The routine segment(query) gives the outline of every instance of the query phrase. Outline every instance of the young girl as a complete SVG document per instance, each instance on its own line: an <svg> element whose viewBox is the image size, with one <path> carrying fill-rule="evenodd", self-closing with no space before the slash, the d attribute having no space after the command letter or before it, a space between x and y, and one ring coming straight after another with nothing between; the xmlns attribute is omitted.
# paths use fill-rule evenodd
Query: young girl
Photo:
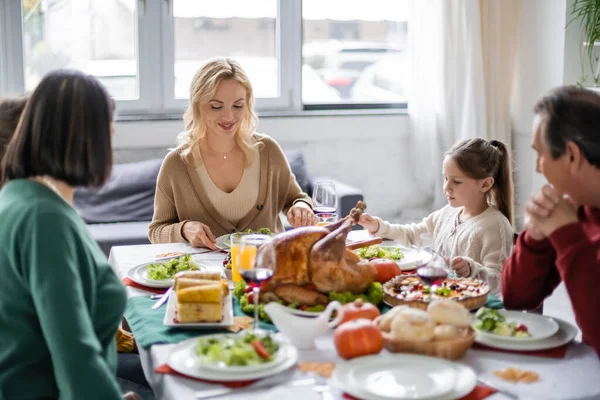
<svg viewBox="0 0 600 400"><path fill-rule="evenodd" d="M445 257L456 256L449 260L450 266L459 277L469 277L481 279L488 282L492 294L499 294L503 262L511 252L513 244L512 214L513 210L513 186L510 156L505 145L499 141L474 138L457 143L447 152L443 163L444 191L449 204L425 218L422 222L404 225L390 223L364 213L358 223L374 235L395 240L405 245L422 245L422 236L433 234L433 249Z"/></svg>

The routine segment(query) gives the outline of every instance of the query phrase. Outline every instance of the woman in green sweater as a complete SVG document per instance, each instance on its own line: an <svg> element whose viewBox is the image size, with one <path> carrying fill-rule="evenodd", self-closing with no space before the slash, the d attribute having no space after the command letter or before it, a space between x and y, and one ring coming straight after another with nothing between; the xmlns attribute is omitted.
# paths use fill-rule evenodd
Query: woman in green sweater
<svg viewBox="0 0 600 400"><path fill-rule="evenodd" d="M126 298L124 289L76 211L72 208L73 194L75 186L100 185L108 179L112 164L111 142L113 102L101 84L93 77L74 71L56 71L46 76L37 87L30 99L0 167L0 238L0 390L0 399L122 399L115 376L116 361L115 334L125 306ZM126 398L136 398L135 394L129 393Z"/></svg>

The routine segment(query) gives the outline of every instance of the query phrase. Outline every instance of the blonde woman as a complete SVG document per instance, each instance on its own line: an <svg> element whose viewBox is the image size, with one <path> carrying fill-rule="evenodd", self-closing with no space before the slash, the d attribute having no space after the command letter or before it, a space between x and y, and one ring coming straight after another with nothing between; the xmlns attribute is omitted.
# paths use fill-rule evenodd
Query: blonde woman
<svg viewBox="0 0 600 400"><path fill-rule="evenodd" d="M300 188L279 145L269 136L256 133L257 117L253 110L253 89L247 76L237 61L227 58L215 58L205 63L194 76L190 92L190 105L184 116L185 130L180 136L180 145L166 156L158 176L153 220L149 227L149 238L152 243L189 242L192 246L216 249L215 243L216 237L239 230L268 228L274 232L284 231L279 216L282 211L294 227L313 225L314 218L310 199Z"/></svg>

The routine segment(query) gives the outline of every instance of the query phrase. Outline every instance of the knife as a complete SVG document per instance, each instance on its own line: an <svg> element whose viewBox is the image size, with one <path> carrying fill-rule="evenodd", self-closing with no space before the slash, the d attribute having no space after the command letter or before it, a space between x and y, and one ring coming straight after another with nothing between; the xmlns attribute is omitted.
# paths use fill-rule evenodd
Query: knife
<svg viewBox="0 0 600 400"><path fill-rule="evenodd" d="M171 286L162 296L159 300L157 300L151 308L153 309L157 309L161 307L168 299L173 289L173 286Z"/></svg>
<svg viewBox="0 0 600 400"><path fill-rule="evenodd" d="M310 385L315 384L315 379L311 378L304 379L299 379L288 382L268 383L262 384L257 384L250 386L246 388L240 388L236 389L232 388L222 388L204 391L196 393L196 400L212 398L224 396L233 393L241 393L239 394L247 393L259 390L266 390L280 385L285 387L286 386L293 386L291 387Z"/></svg>

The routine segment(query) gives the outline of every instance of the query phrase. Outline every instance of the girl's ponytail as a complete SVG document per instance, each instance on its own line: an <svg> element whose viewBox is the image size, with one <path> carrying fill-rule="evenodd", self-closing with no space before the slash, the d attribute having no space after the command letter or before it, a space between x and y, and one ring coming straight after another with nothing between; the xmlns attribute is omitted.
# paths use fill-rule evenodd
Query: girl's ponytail
<svg viewBox="0 0 600 400"><path fill-rule="evenodd" d="M490 140L490 145L494 147L499 153L499 167L496 174L494 177L495 182L493 190L494 192L494 201L498 209L502 212L512 225L513 224L514 196L514 191L512 169L512 163L510 154L504 143L496 140Z"/></svg>

